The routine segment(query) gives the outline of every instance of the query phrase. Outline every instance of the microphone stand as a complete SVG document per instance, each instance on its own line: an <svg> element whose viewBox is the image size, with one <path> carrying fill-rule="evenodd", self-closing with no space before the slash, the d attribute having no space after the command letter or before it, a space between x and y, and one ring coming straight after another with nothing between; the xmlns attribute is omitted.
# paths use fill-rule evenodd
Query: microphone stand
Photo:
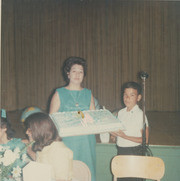
<svg viewBox="0 0 180 181"><path fill-rule="evenodd" d="M145 114L145 81L148 77L148 74L146 72L142 72L141 71L140 76L142 80L143 90L143 99L142 103L143 115L143 127L142 142L142 154L145 155L146 155L147 151L146 138L146 129Z"/></svg>

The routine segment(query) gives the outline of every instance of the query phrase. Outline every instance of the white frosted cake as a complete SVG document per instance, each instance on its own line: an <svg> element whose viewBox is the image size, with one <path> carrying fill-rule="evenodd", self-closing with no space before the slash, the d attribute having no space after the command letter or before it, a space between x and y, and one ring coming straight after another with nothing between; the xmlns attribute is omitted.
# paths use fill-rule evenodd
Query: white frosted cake
<svg viewBox="0 0 180 181"><path fill-rule="evenodd" d="M114 116L112 114L110 111L103 109L101 110L94 110L82 111L64 112L60 112L51 114L50 116L55 124L61 137L72 136L82 135L95 134L116 131L119 129L124 129L120 121Z"/></svg>

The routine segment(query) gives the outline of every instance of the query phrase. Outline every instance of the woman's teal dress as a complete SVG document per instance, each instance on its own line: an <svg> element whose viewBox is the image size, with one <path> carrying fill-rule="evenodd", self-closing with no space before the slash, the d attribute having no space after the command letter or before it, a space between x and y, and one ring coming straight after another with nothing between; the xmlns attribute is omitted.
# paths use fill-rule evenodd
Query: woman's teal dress
<svg viewBox="0 0 180 181"><path fill-rule="evenodd" d="M66 137L62 138L66 146L70 148L73 152L73 159L82 161L87 164L87 165L90 169L92 178L92 181L96 181L96 153L95 149L96 143L95 135L84 135L82 136L76 136ZM69 90L64 87L56 89L57 93L58 92L60 99L60 107L59 112L74 111L80 111L89 110L91 101L91 90L85 88L79 91L73 90Z"/></svg>

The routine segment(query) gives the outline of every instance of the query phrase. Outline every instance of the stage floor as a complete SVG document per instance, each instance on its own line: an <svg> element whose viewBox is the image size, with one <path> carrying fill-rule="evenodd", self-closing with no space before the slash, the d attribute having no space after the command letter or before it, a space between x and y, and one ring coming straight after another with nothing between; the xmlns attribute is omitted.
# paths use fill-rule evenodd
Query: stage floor
<svg viewBox="0 0 180 181"><path fill-rule="evenodd" d="M150 126L150 137L149 144L152 145L176 145L180 146L180 112L148 112L146 113Z"/></svg>

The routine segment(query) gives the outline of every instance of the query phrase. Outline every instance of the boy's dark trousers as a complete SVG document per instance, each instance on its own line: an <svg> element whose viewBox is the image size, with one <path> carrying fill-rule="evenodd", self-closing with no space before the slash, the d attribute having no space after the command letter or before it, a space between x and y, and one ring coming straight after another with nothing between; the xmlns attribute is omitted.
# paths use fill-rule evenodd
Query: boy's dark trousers
<svg viewBox="0 0 180 181"><path fill-rule="evenodd" d="M132 147L121 147L117 146L118 155L141 155L141 156L143 155L142 146L143 145L138 145L140 146ZM118 178L118 181L144 181L144 179L136 178Z"/></svg>

